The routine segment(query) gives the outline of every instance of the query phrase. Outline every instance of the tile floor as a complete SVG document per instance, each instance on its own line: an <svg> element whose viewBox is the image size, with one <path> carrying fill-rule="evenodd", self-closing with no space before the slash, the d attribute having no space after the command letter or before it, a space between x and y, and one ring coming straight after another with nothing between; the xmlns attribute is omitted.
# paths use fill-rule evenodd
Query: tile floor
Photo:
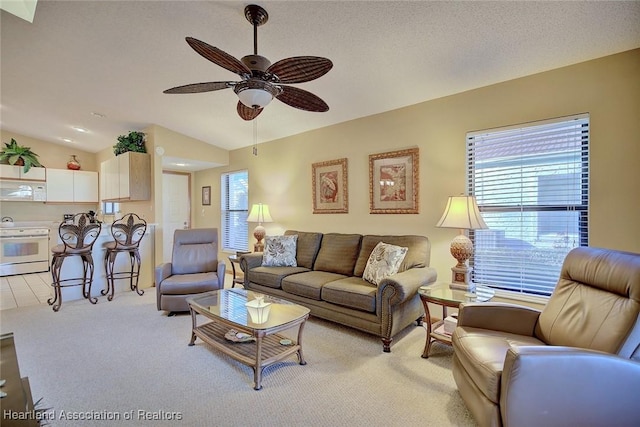
<svg viewBox="0 0 640 427"><path fill-rule="evenodd" d="M53 294L51 284L51 276L49 272L36 273L21 275L0 277L0 310L45 303Z"/></svg>
<svg viewBox="0 0 640 427"><path fill-rule="evenodd" d="M46 304L47 300L53 296L53 291L51 285L51 276L49 272L0 277L0 310L26 306L37 304ZM225 287L228 288L232 286L233 276L225 274Z"/></svg>

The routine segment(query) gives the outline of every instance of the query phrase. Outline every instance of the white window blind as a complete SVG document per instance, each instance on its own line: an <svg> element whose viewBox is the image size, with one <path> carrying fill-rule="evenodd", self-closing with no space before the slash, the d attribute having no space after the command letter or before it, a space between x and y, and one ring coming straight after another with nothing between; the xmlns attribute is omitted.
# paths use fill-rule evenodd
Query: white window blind
<svg viewBox="0 0 640 427"><path fill-rule="evenodd" d="M468 193L475 196L482 215L490 229L471 232L470 237L474 242L475 252L471 262L475 282L505 290L528 294L551 295L558 279L562 263L567 253L575 247L588 245L589 169L589 115L580 115L519 126L467 134L467 151Z"/></svg>
<svg viewBox="0 0 640 427"><path fill-rule="evenodd" d="M248 224L246 220L248 213L248 171L239 171L237 172L223 173L221 176L221 216L222 242L223 250L228 251L248 251Z"/></svg>

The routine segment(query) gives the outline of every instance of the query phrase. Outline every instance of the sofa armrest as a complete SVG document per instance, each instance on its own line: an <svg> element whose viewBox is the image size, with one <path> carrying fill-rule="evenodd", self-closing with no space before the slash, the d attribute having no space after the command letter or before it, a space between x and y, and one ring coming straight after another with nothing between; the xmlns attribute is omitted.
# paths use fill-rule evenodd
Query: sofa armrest
<svg viewBox="0 0 640 427"><path fill-rule="evenodd" d="M528 336L534 336L534 330L541 311L529 307L505 303L490 303L461 303L458 316L458 326L466 326L510 333Z"/></svg>
<svg viewBox="0 0 640 427"><path fill-rule="evenodd" d="M160 302L161 292L161 282L171 275L172 269L172 262L163 263L155 267L155 281L157 301L157 308L160 312L161 308Z"/></svg>
<svg viewBox="0 0 640 427"><path fill-rule="evenodd" d="M501 382L500 403L503 425L508 426L573 425L638 425L640 418L640 406L637 401L640 391L640 363L611 354L577 348L553 346L541 346L517 347L513 346L507 352Z"/></svg>
<svg viewBox="0 0 640 427"><path fill-rule="evenodd" d="M239 261L241 270L245 273L251 269L262 265L263 253L251 253L249 254L245 254L240 257Z"/></svg>
<svg viewBox="0 0 640 427"><path fill-rule="evenodd" d="M416 295L420 287L436 281L437 277L437 271L431 267L417 267L406 270L383 279L378 286L378 298L381 299L383 294L391 295L390 305L400 304ZM389 294L391 290L395 291ZM393 289L388 289L390 287Z"/></svg>

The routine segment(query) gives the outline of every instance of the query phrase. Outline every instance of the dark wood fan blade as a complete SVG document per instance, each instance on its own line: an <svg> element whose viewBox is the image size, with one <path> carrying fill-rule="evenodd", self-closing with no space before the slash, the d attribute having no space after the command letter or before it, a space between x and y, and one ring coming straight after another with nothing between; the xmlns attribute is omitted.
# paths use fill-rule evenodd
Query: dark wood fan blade
<svg viewBox="0 0 640 427"><path fill-rule="evenodd" d="M307 111L318 112L325 112L329 110L329 106L319 97L307 91L295 87L287 86L282 86L283 92L275 97L279 100L295 108Z"/></svg>
<svg viewBox="0 0 640 427"><path fill-rule="evenodd" d="M219 90L231 87L235 82L208 82L204 83L197 83L180 86L165 90L163 93L170 94L176 94L197 93L213 91Z"/></svg>
<svg viewBox="0 0 640 427"><path fill-rule="evenodd" d="M224 68L241 76L246 77L251 76L251 70L239 60L225 52L202 41L191 37L186 37L186 40L191 47L200 55L214 63Z"/></svg>
<svg viewBox="0 0 640 427"><path fill-rule="evenodd" d="M245 120L249 121L254 119L262 112L263 108L254 108L248 107L241 102L239 100L237 106L237 111L240 117Z"/></svg>
<svg viewBox="0 0 640 427"><path fill-rule="evenodd" d="M287 84L294 83L301 83L310 81L318 78L327 73L333 67L333 63L329 59L320 57L310 56L298 56L284 59L276 62L267 69L267 73L271 74L275 76L275 81Z"/></svg>

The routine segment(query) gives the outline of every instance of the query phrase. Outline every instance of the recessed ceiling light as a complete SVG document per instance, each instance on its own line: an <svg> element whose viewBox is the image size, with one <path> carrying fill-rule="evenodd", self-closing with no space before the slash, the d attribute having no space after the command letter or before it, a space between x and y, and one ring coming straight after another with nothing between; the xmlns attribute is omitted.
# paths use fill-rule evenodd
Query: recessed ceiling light
<svg viewBox="0 0 640 427"><path fill-rule="evenodd" d="M78 132L84 133L88 133L89 131L86 129L81 127L73 126L72 128Z"/></svg>
<svg viewBox="0 0 640 427"><path fill-rule="evenodd" d="M59 138L63 141L68 143L72 143L73 141L72 139L68 138Z"/></svg>

